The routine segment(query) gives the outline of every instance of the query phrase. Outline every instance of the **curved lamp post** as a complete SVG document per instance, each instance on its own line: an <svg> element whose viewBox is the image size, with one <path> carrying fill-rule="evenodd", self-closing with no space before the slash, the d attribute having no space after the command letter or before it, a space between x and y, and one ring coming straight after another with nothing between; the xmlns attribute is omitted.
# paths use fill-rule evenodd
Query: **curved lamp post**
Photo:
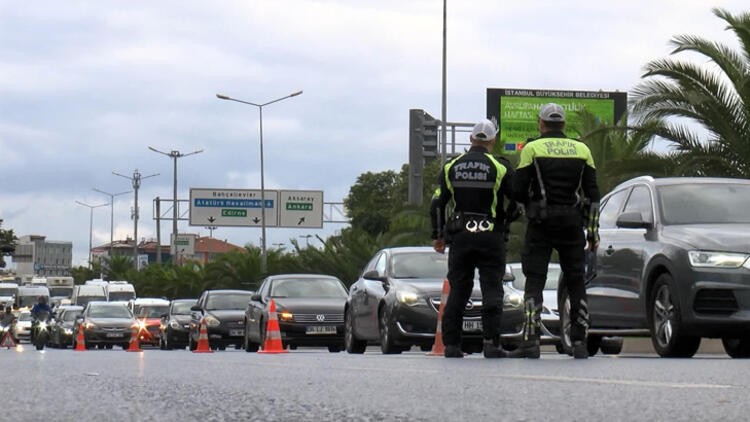
<svg viewBox="0 0 750 422"><path fill-rule="evenodd" d="M280 98L260 104L233 98L223 94L216 94L216 97L223 100L233 101L258 107L259 111L260 131L260 158L261 204L261 273L265 273L267 266L266 241L265 191L264 180L264 165L263 142L263 107L283 100L289 98L297 96L304 92L301 90Z"/></svg>

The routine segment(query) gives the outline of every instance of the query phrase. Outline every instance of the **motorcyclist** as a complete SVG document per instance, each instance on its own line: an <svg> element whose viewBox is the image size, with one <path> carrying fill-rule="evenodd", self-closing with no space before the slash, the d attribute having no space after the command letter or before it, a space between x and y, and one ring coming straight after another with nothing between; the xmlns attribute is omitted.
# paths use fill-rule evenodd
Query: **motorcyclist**
<svg viewBox="0 0 750 422"><path fill-rule="evenodd" d="M52 313L52 308L48 305L46 296L39 296L38 301L32 308L30 312L33 319L31 333L31 340L33 343L37 331L40 320L47 320Z"/></svg>
<svg viewBox="0 0 750 422"><path fill-rule="evenodd" d="M0 325L4 331L10 332L12 336L14 332L13 327L17 317L13 314L11 306L5 306L4 313L0 319Z"/></svg>

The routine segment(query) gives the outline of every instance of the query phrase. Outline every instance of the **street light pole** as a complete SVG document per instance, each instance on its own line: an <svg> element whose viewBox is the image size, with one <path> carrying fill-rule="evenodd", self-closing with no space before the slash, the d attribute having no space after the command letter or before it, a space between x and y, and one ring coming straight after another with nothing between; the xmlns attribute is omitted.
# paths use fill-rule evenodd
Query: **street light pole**
<svg viewBox="0 0 750 422"><path fill-rule="evenodd" d="M89 265L89 269L93 268L92 267L92 241L93 219L93 212L94 208L103 207L109 204L92 205L76 200L75 202L80 205L90 208L90 217L89 240L89 260L88 258Z"/></svg>
<svg viewBox="0 0 750 422"><path fill-rule="evenodd" d="M180 151L174 150L167 152L162 151L148 145L149 149L160 154L167 156L173 159L173 208L172 231L172 239L170 243L175 242L177 237L178 206L177 193L177 159L184 157L201 153L202 149L185 154L181 153ZM176 253L176 247L174 252ZM174 255L173 257L173 263L174 261Z"/></svg>
<svg viewBox="0 0 750 422"><path fill-rule="evenodd" d="M117 196L132 192L133 191L127 191L116 193L111 193L95 188L91 188L95 191L106 195L110 197L111 216L110 227L110 236L109 255L110 259L113 255L113 220L114 222L113 215L113 211L114 197Z"/></svg>
<svg viewBox="0 0 750 422"><path fill-rule="evenodd" d="M264 182L264 163L263 140L263 107L283 100L289 98L297 96L304 92L301 90L285 96L265 103L259 104L247 101L236 99L223 94L216 94L217 98L241 103L258 107L259 111L260 145L260 169L261 191L261 267L261 273L265 273L267 268L266 237L265 189Z"/></svg>
<svg viewBox="0 0 750 422"><path fill-rule="evenodd" d="M133 260L134 267L138 270L138 221L139 217L138 196L138 192L142 179L153 177L159 175L158 173L146 176L142 176L137 169L134 172L132 177L126 176L113 171L112 174L131 180L132 186L134 190L134 210L132 214L134 222L134 237Z"/></svg>

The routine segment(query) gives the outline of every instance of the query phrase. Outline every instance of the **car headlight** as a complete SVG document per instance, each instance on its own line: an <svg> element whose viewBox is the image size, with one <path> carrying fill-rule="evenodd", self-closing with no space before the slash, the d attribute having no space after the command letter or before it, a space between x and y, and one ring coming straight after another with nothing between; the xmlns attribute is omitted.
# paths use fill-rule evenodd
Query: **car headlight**
<svg viewBox="0 0 750 422"><path fill-rule="evenodd" d="M523 296L515 292L510 293L505 293L503 301L504 306L509 307L515 308L520 307L523 303Z"/></svg>
<svg viewBox="0 0 750 422"><path fill-rule="evenodd" d="M211 315L206 315L208 316L205 316L206 325L210 327L215 327L220 326L221 323L218 319Z"/></svg>
<svg viewBox="0 0 750 422"><path fill-rule="evenodd" d="M180 329L181 327L181 326L178 321L174 320L172 320L169 325L172 329Z"/></svg>
<svg viewBox="0 0 750 422"><path fill-rule="evenodd" d="M739 253L716 252L704 251L689 251L688 253L690 264L694 267L727 268L738 268L742 266L750 269L750 262L748 262L748 255Z"/></svg>
<svg viewBox="0 0 750 422"><path fill-rule="evenodd" d="M420 297L418 293L414 290L410 289L401 289L396 292L396 297L399 303L409 306L414 306L418 304Z"/></svg>
<svg viewBox="0 0 750 422"><path fill-rule="evenodd" d="M64 328L63 330L64 334L68 335L72 335L73 334L73 330L70 328Z"/></svg>
<svg viewBox="0 0 750 422"><path fill-rule="evenodd" d="M293 313L288 311L282 311L278 313L278 318L281 322L282 321L288 322L293 320Z"/></svg>
<svg viewBox="0 0 750 422"><path fill-rule="evenodd" d="M83 326L85 330L89 330L97 327L96 324L93 323L89 321L85 321L87 322L84 322Z"/></svg>

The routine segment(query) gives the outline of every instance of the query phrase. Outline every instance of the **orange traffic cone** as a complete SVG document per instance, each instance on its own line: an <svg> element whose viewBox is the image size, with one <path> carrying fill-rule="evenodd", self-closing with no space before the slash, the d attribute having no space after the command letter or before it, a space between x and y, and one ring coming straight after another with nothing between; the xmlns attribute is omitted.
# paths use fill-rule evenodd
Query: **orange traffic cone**
<svg viewBox="0 0 750 422"><path fill-rule="evenodd" d="M426 354L429 356L444 356L445 348L442 338L442 320L444 309L447 303L448 296L450 291L450 285L447 277L444 281L441 294L441 299L438 311L438 316L435 337L432 350Z"/></svg>
<svg viewBox="0 0 750 422"><path fill-rule="evenodd" d="M200 327L199 336L196 349L192 353L211 353L213 352L210 348L207 331L207 327L206 322L204 317L200 323Z"/></svg>
<svg viewBox="0 0 750 422"><path fill-rule="evenodd" d="M76 345L74 349L76 351L86 351L85 341L85 337L83 332L83 328L79 326L78 333L76 339Z"/></svg>
<svg viewBox="0 0 750 422"><path fill-rule="evenodd" d="M265 340L262 349L257 353L289 353L284 348L282 343L279 324L274 300L272 298L269 307L269 318L267 323Z"/></svg>
<svg viewBox="0 0 750 422"><path fill-rule="evenodd" d="M138 338L139 334L139 327L137 324L133 324L131 331L131 337L128 349L125 351L132 352L141 352L140 343Z"/></svg>
<svg viewBox="0 0 750 422"><path fill-rule="evenodd" d="M5 347L9 349L12 347L17 347L17 343L10 332L11 331L6 331L0 340L0 347Z"/></svg>

